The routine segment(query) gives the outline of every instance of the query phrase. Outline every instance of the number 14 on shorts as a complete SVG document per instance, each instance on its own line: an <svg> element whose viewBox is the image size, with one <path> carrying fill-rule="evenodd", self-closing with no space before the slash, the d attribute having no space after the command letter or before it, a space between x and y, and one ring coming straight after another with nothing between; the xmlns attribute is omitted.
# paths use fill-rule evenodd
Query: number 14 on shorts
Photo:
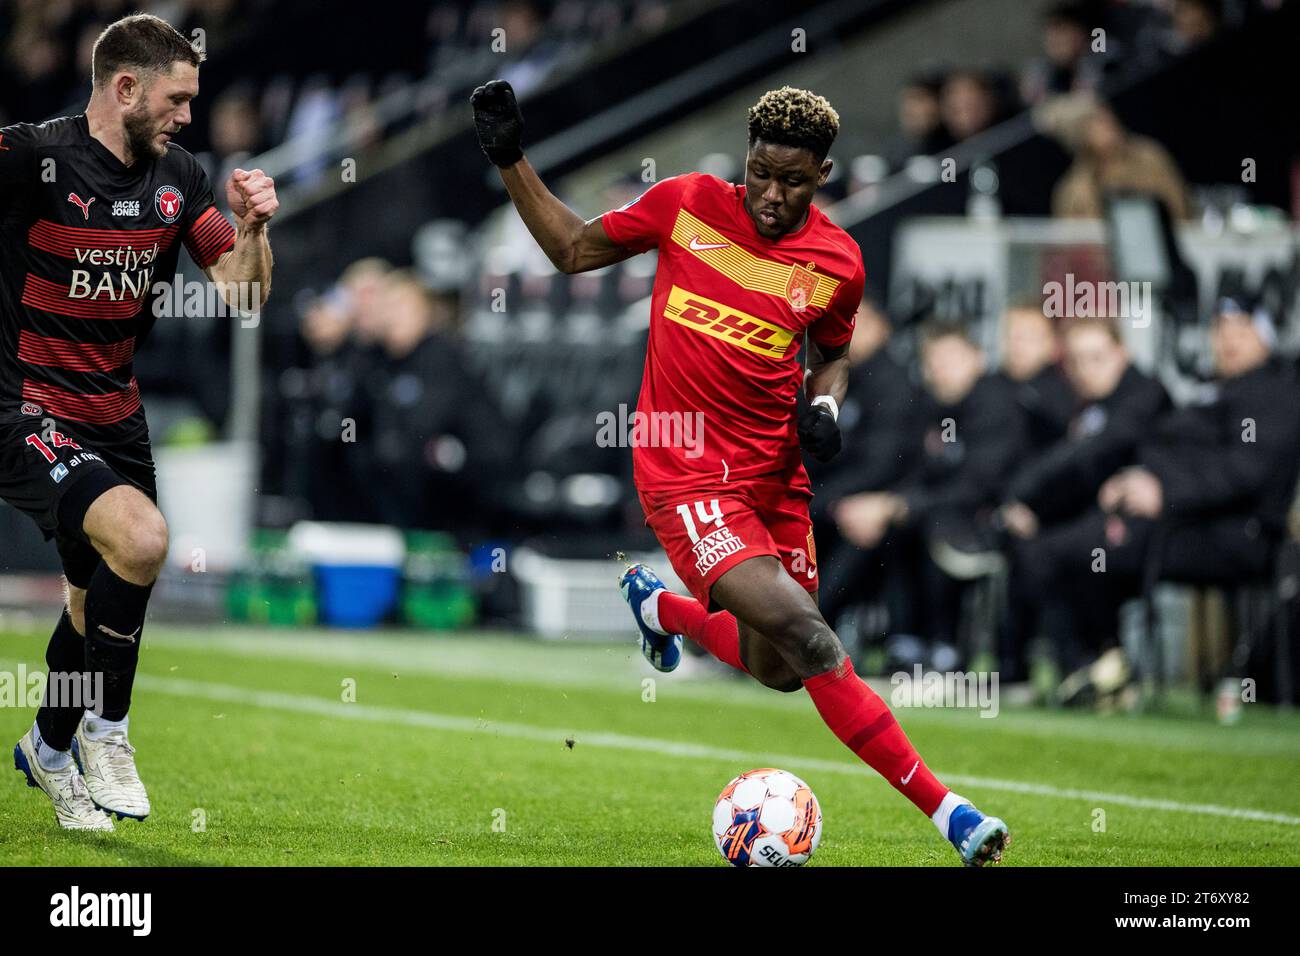
<svg viewBox="0 0 1300 956"><path fill-rule="evenodd" d="M49 444L38 434L27 435L26 444L34 448L51 464L57 463L58 457L50 447L52 444L54 449L69 447L77 451L81 451L81 445L54 430L49 435Z"/></svg>
<svg viewBox="0 0 1300 956"><path fill-rule="evenodd" d="M91 452L84 452L78 443L56 431L51 431L48 435L48 441L39 434L29 434L25 440L26 444L34 449L50 464L54 465L50 472L50 478L58 484L68 476L70 468L74 468L87 461L103 461L99 456ZM81 454L72 455L64 462L60 462L55 450L69 448Z"/></svg>
<svg viewBox="0 0 1300 956"><path fill-rule="evenodd" d="M697 573L702 577L707 577L712 569L725 558L744 549L744 542L729 529L724 522L724 516L718 499L711 499L706 510L705 500L697 500L692 505L682 504L677 506L676 511L681 517L690 541Z"/></svg>
<svg viewBox="0 0 1300 956"><path fill-rule="evenodd" d="M705 511L705 500L698 500L693 503L694 510L701 525L715 524L719 530L724 528L724 518L719 504L719 500L715 498L710 501L710 509ZM691 514L691 506L687 504L681 504L675 509L682 518L687 534L693 544L698 544L701 539L696 523Z"/></svg>

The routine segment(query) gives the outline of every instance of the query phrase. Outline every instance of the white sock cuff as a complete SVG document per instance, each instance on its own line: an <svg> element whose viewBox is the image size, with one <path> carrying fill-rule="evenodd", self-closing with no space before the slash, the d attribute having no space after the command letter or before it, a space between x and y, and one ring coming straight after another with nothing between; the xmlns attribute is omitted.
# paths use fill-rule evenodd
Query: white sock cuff
<svg viewBox="0 0 1300 956"><path fill-rule="evenodd" d="M661 588L654 591L642 602L640 610L642 621L655 632L666 635L667 631L661 625L658 612L659 599L665 590Z"/></svg>
<svg viewBox="0 0 1300 956"><path fill-rule="evenodd" d="M948 835L948 829L951 815L957 807L971 803L965 798L950 790L944 797L935 812L931 815L931 819L944 837L946 839Z"/></svg>
<svg viewBox="0 0 1300 956"><path fill-rule="evenodd" d="M86 736L91 739L98 739L116 730L127 731L129 715L124 717L121 721L110 721L88 710L84 712L85 730Z"/></svg>
<svg viewBox="0 0 1300 956"><path fill-rule="evenodd" d="M39 764L47 771L56 771L64 769L71 761L70 751L60 751L56 750L46 743L41 735L38 724L33 723L33 740L36 745L36 757Z"/></svg>

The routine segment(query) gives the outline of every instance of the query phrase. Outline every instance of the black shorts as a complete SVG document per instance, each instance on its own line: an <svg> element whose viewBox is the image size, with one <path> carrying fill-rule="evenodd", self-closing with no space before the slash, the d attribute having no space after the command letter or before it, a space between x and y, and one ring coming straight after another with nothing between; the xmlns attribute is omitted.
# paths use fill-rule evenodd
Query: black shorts
<svg viewBox="0 0 1300 956"><path fill-rule="evenodd" d="M118 484L136 487L157 503L155 468L147 431L135 439L113 444L90 444L79 437L77 423L59 421L48 416L28 416L0 411L0 498L32 517L48 538L55 540L69 584L85 590L100 558L83 531L84 517L92 502Z"/></svg>

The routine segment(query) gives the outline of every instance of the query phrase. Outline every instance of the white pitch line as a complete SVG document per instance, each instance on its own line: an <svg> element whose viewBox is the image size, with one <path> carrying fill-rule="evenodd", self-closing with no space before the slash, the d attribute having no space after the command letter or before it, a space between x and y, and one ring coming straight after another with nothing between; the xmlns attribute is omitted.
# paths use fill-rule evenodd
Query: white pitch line
<svg viewBox="0 0 1300 956"><path fill-rule="evenodd" d="M747 765L804 767L832 773L863 775L868 771L863 764L789 755L762 754L610 732L580 732L401 708L350 703L275 691L263 691L230 685L140 674L136 679L136 685L160 693L222 701L272 709L314 714L328 718L403 725L450 732L477 733L556 743L571 735L585 745ZM1300 817L1254 809L1192 803L975 776L937 774L954 785L1146 809L1181 812L1300 826Z"/></svg>

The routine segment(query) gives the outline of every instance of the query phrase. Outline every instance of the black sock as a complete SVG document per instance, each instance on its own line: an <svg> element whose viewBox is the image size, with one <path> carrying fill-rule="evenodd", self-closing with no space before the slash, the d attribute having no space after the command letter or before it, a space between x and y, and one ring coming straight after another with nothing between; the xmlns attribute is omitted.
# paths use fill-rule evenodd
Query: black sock
<svg viewBox="0 0 1300 956"><path fill-rule="evenodd" d="M85 612L86 626L85 667L94 680L102 674L102 700L97 701L96 713L107 720L120 721L125 717L129 708L147 605L153 585L141 586L124 580L115 574L105 562L101 562L93 574L87 592Z"/></svg>
<svg viewBox="0 0 1300 956"><path fill-rule="evenodd" d="M86 640L74 628L69 612L65 608L48 645L45 659L47 664L47 681L42 704L35 718L42 738L53 749L67 751L85 708L89 703L99 703L83 693L89 689L83 685L74 688L74 680L80 680L86 662Z"/></svg>

